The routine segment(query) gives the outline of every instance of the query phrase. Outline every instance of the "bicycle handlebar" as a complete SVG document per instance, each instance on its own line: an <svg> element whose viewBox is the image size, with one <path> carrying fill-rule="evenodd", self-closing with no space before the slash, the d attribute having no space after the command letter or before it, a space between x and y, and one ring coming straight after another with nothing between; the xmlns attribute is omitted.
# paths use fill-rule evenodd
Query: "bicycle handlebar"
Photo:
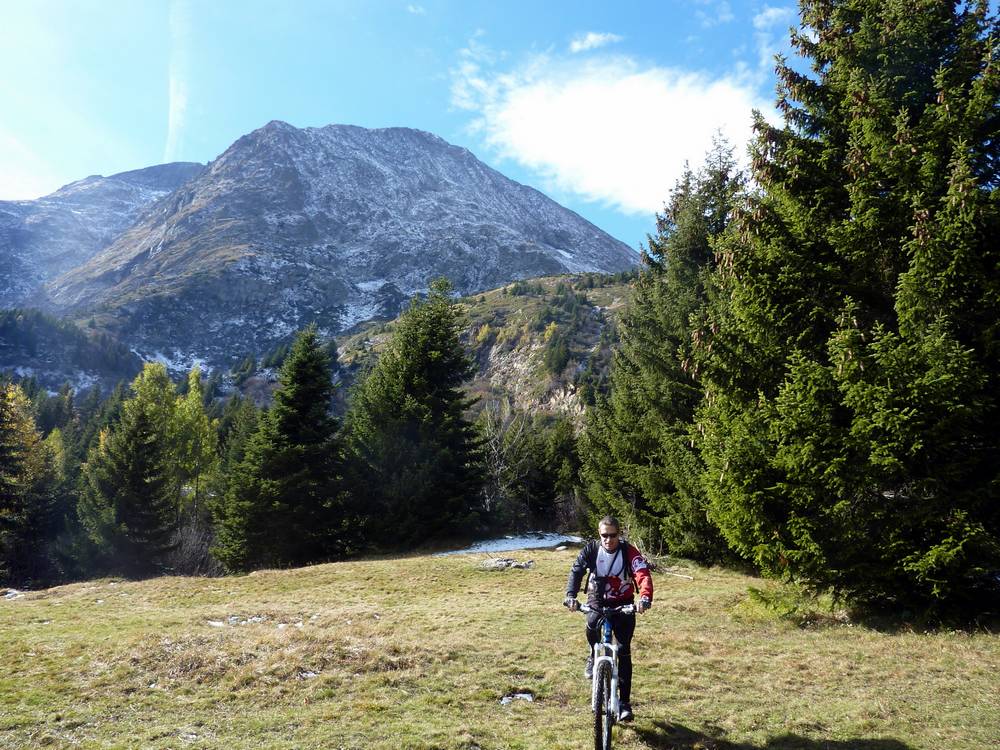
<svg viewBox="0 0 1000 750"><path fill-rule="evenodd" d="M635 605L631 604L605 607L595 606L584 603L579 606L578 611L585 613L595 612L602 615L621 614L632 614L636 612Z"/></svg>

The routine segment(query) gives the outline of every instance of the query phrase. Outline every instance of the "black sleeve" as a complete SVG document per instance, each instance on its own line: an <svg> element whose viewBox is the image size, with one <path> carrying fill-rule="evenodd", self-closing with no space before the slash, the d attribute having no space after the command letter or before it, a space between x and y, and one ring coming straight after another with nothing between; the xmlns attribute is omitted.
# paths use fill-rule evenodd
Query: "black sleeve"
<svg viewBox="0 0 1000 750"><path fill-rule="evenodd" d="M578 593L586 571L589 567L590 549L594 542L589 542L580 552L576 560L571 567L567 582L566 592L569 597L575 597Z"/></svg>

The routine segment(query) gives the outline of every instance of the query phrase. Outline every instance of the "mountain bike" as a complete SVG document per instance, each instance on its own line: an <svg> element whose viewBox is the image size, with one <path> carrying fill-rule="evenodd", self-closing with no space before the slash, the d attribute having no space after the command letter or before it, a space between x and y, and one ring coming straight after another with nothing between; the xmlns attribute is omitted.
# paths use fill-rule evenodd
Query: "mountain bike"
<svg viewBox="0 0 1000 750"><path fill-rule="evenodd" d="M594 713L594 732L595 750L610 750L611 746L612 727L618 721L620 706L618 687L618 645L613 636L610 616L614 614L631 614L635 612L635 606L630 604L613 607L603 607L581 604L578 611L585 613L595 612L599 614L598 625L600 640L593 646L594 664L592 683L592 709Z"/></svg>

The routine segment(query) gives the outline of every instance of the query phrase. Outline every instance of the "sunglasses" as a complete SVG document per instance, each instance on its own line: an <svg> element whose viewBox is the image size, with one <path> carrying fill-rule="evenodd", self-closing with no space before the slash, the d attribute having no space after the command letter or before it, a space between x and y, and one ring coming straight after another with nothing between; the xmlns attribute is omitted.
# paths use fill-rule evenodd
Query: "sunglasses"
<svg viewBox="0 0 1000 750"><path fill-rule="evenodd" d="M605 539L615 538L618 537L618 533L601 533L600 536Z"/></svg>

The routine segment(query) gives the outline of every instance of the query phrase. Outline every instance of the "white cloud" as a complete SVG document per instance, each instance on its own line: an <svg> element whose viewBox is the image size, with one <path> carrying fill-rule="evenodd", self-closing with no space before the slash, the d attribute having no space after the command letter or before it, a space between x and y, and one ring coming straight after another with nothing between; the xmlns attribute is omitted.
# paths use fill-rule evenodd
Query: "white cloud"
<svg viewBox="0 0 1000 750"><path fill-rule="evenodd" d="M420 5L410 4L407 7L407 11L412 14L417 15L426 15L426 8Z"/></svg>
<svg viewBox="0 0 1000 750"><path fill-rule="evenodd" d="M492 100L497 95L499 82L488 78L492 74L483 71L484 67L493 67L501 58L479 40L486 34L480 30L468 41L468 46L459 52L459 62L456 68L452 70L452 81L451 92L452 104L460 109L475 110L482 101Z"/></svg>
<svg viewBox="0 0 1000 750"><path fill-rule="evenodd" d="M619 35L611 33L606 33L588 32L587 34L578 36L571 41L570 46L570 52L577 53L592 50L614 43L622 41L623 37Z"/></svg>
<svg viewBox="0 0 1000 750"><path fill-rule="evenodd" d="M795 10L790 7L765 6L763 10L753 18L753 25L755 30L754 37L758 58L758 65L763 69L770 70L773 64L775 54L779 52L788 52L789 41L787 37L787 28L793 24L795 17Z"/></svg>
<svg viewBox="0 0 1000 750"><path fill-rule="evenodd" d="M789 7L781 7L765 6L765 8L753 18L753 25L755 29L764 30L780 24L784 26L790 25L794 16L794 10Z"/></svg>
<svg viewBox="0 0 1000 750"><path fill-rule="evenodd" d="M453 72L452 104L475 114L471 129L502 158L512 160L538 174L547 189L576 194L589 201L600 202L628 214L650 214L661 209L687 161L699 165L719 129L742 155L750 135L752 108L772 113L769 103L761 100L745 75L714 77L681 69L647 66L623 56L584 61L537 56L514 70L496 71L494 54L475 39Z"/></svg>
<svg viewBox="0 0 1000 750"><path fill-rule="evenodd" d="M52 172L49 164L16 138L8 133L0 131L0 164L4 165L0 173L0 200L31 200L50 193L70 181Z"/></svg>
<svg viewBox="0 0 1000 750"><path fill-rule="evenodd" d="M170 8L169 23L170 27L171 47L169 67L169 95L167 136L164 149L163 162L171 162L177 160L182 144L183 131L185 127L188 101L189 59L191 20L191 9L188 0L172 0Z"/></svg>
<svg viewBox="0 0 1000 750"><path fill-rule="evenodd" d="M728 0L720 0L718 3L713 0L706 1L700 4L712 6L708 11L697 10L695 14L704 28L709 28L731 22L736 19Z"/></svg>

